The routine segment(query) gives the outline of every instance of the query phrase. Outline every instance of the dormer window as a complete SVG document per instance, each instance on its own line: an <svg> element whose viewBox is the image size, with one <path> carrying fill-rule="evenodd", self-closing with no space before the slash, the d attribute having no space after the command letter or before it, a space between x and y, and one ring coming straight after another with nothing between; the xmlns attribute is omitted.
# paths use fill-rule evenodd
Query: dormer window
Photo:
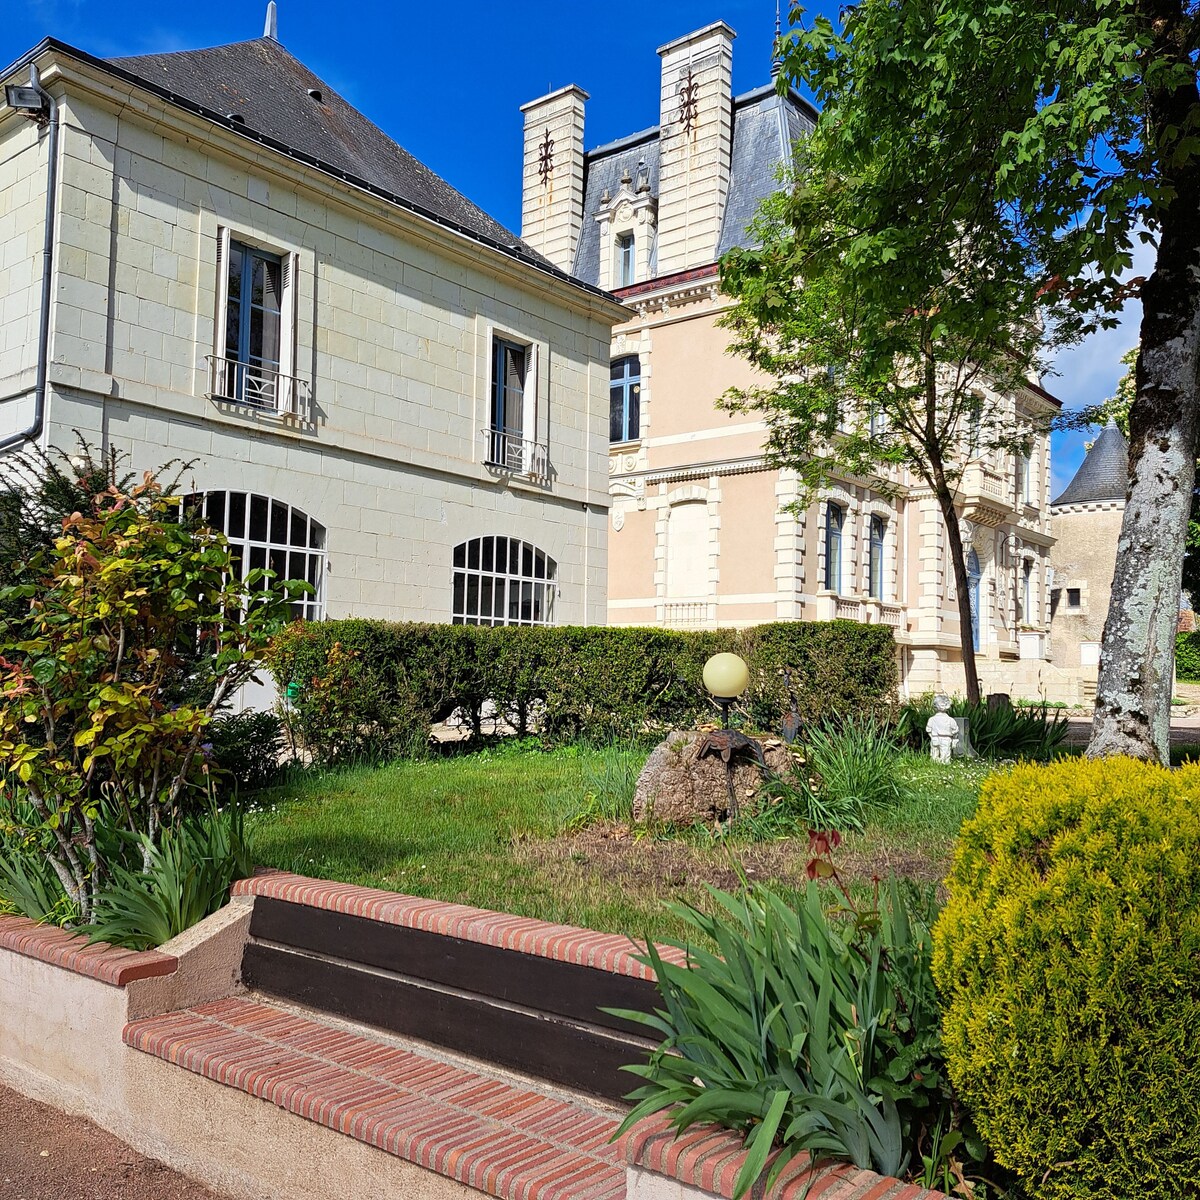
<svg viewBox="0 0 1200 1200"><path fill-rule="evenodd" d="M635 239L633 233L626 233L617 236L617 287L624 287L632 285L635 281Z"/></svg>

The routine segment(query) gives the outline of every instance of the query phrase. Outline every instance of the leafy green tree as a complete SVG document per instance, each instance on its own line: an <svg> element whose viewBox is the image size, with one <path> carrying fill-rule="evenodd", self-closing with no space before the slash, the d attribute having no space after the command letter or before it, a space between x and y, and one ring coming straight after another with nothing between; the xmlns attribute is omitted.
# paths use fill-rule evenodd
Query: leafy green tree
<svg viewBox="0 0 1200 1200"><path fill-rule="evenodd" d="M979 702L969 579L961 515L972 466L979 482L985 463L1008 465L1010 455L1029 454L1032 437L1048 428L1052 409L1038 400L1015 400L1039 366L1047 342L1037 319L1042 304L1025 249L965 207L950 212L939 241L910 246L907 232L893 221L893 198L878 161L861 161L842 140L819 129L800 150L792 185L766 202L752 230L756 247L731 251L722 262L722 288L738 302L723 321L733 332L731 348L756 366L769 383L730 392L727 405L761 413L768 427L768 454L776 465L794 468L803 486L803 504L832 477L854 477L885 493L896 491L902 467L934 496L943 519L957 596L961 650L968 700Z"/></svg>
<svg viewBox="0 0 1200 1200"><path fill-rule="evenodd" d="M6 613L0 627L0 819L10 838L39 847L84 923L92 921L97 897L113 873L113 837L140 838L147 869L165 830L179 825L189 794L204 788L208 767L202 747L212 718L261 662L271 638L289 617L289 600L304 584L273 585L269 573L254 570L239 582L224 536L179 520L179 498L167 494L152 473L126 492L114 483L65 519L53 546L32 556L19 583L0 592ZM187 690L203 699L180 701ZM196 686L197 664L202 664L203 680Z"/></svg>
<svg viewBox="0 0 1200 1200"><path fill-rule="evenodd" d="M62 521L76 511L86 510L95 497L113 487L127 489L132 479L122 471L118 454L101 455L80 437L75 454L69 455L55 449L46 454L37 448L0 458L0 581L0 588L12 587L23 581L31 559L52 547L62 531ZM27 605L15 596L7 611L0 603L0 617L19 614Z"/></svg>
<svg viewBox="0 0 1200 1200"><path fill-rule="evenodd" d="M994 270L1005 286L995 297L1004 306L980 331L1018 329L1029 312L1013 263L1018 257L1042 305L1051 339L1069 339L1098 324L1113 324L1126 299L1139 297L1143 310L1135 399L1130 416L1130 496L1124 515L1121 559L1108 618L1090 754L1166 758L1175 615L1195 470L1200 319L1200 95L1196 85L1197 9L1186 0L875 0L862 0L842 12L841 29L822 17L793 33L784 48L781 86L790 80L809 85L823 109L816 137L817 165L846 180L862 206L846 213L852 232L835 249L864 274L875 271L875 294L900 313L905 297L917 311L952 277L954 245L969 237L973 278ZM1138 236L1158 246L1151 277L1124 281Z"/></svg>

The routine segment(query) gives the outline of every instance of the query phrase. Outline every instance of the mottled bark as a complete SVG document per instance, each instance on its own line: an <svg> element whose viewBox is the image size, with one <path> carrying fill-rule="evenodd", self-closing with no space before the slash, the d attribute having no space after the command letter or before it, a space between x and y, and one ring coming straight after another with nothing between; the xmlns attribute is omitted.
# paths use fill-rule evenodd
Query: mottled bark
<svg viewBox="0 0 1200 1200"><path fill-rule="evenodd" d="M1182 566L1195 477L1197 429L1197 371L1200 364L1200 164L1194 156L1182 169L1165 172L1176 191L1160 214L1160 238L1156 268L1142 291L1141 349L1136 372L1136 397L1130 413L1129 488L1121 529L1109 611L1103 637L1095 716L1087 755L1094 758L1121 754L1168 763L1170 707ZM1198 110L1195 77L1189 85L1151 93L1150 129L1157 140L1173 135L1159 132L1186 129ZM1182 15L1168 3L1154 21L1163 58L1178 52L1172 39Z"/></svg>

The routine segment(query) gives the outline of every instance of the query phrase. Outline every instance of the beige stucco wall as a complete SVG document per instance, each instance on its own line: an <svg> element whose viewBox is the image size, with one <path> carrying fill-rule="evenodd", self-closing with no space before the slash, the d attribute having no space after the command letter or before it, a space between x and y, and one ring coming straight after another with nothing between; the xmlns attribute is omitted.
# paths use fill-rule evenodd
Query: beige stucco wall
<svg viewBox="0 0 1200 1200"><path fill-rule="evenodd" d="M1053 510L1052 519L1057 540L1051 560L1058 599L1051 625L1051 640L1055 663L1070 668L1081 668L1080 643L1100 643L1108 611L1124 506L1122 500L1090 504L1058 506ZM1068 589L1080 589L1080 605L1075 609L1068 605Z"/></svg>
<svg viewBox="0 0 1200 1200"><path fill-rule="evenodd" d="M530 540L559 562L558 622L602 623L606 607L607 369L613 305L191 117L72 63L67 78L45 69L43 78L65 97L61 183L62 247L57 269L47 441L69 447L77 428L94 444L122 449L139 473L174 457L188 461L190 487L259 492L301 507L328 530L327 613L442 620L450 617L452 548L465 539L495 533ZM295 256L295 373L312 384L312 405L295 420L208 398L207 355L213 353L222 269L217 264L218 228L236 240ZM552 472L548 483L490 472L484 465L493 334L506 335L535 347L536 439L547 444Z"/></svg>

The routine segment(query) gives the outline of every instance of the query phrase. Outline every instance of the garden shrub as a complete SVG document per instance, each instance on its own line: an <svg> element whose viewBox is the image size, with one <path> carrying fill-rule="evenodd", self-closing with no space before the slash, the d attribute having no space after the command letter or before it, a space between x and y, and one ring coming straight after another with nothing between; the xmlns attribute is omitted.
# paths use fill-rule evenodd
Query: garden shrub
<svg viewBox="0 0 1200 1200"><path fill-rule="evenodd" d="M650 628L569 627L478 627L353 619L293 625L275 641L270 668L290 701L288 719L294 734L318 762L393 756L425 744L431 724L462 708L477 733L488 701L523 734L536 712L539 734L551 744L583 739L603 743L665 732L717 714L700 681L704 662L717 651L734 650L745 656L753 671L745 706L754 725L775 730L790 707L783 671L788 668L802 716L815 720L829 714L883 711L892 704L896 680L895 650L890 629L848 622L778 624L740 631L681 632Z"/></svg>
<svg viewBox="0 0 1200 1200"><path fill-rule="evenodd" d="M952 1079L1000 1163L1012 1169L1035 1200L1171 1200L1200 1190L1200 856L1200 766L1174 771L1121 758L1093 762L1071 759L1043 767L1020 766L984 782L977 814L962 829L949 886L950 899L935 928L934 975L943 997L946 1059Z"/></svg>
<svg viewBox="0 0 1200 1200"><path fill-rule="evenodd" d="M253 791L270 786L278 779L282 771L281 755L283 747L282 724L278 714L266 711L246 711L218 715L208 728L212 760L217 770L236 792Z"/></svg>
<svg viewBox="0 0 1200 1200"><path fill-rule="evenodd" d="M1178 679L1191 682L1200 681L1200 631L1177 634L1176 643L1175 670Z"/></svg>
<svg viewBox="0 0 1200 1200"><path fill-rule="evenodd" d="M1070 730L1064 710L1042 704L1029 704L991 707L984 703L975 704L956 696L951 702L950 715L967 717L969 721L969 737L973 747L982 758L1046 761L1052 758ZM897 736L912 748L927 752L930 746L926 726L934 711L932 693L928 693L901 707L897 727Z"/></svg>
<svg viewBox="0 0 1200 1200"><path fill-rule="evenodd" d="M259 568L240 576L224 536L180 519L180 499L150 473L125 493L114 482L64 519L54 543L33 553L13 586L0 587L0 842L0 854L44 856L82 923L90 921L98 897L116 869L110 833L124 830L142 840L142 866L147 871L160 838L177 825L197 797L210 793L212 779L201 748L216 715L254 671L306 584L281 582Z"/></svg>

